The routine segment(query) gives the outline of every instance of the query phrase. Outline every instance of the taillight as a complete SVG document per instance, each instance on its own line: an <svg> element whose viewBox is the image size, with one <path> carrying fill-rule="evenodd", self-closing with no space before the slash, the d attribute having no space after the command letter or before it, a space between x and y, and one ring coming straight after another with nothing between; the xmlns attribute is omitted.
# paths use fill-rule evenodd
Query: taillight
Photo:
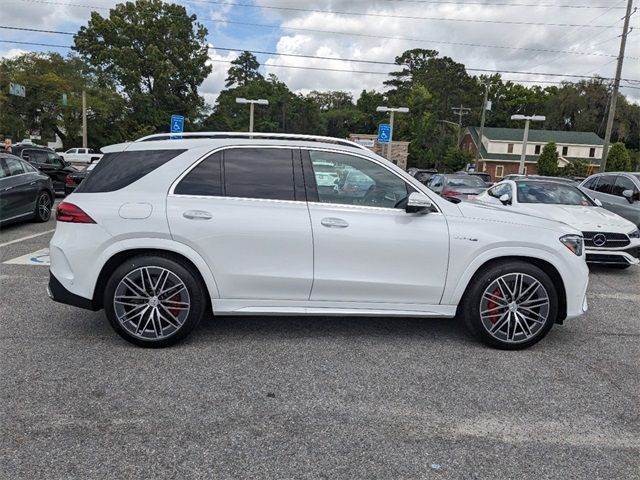
<svg viewBox="0 0 640 480"><path fill-rule="evenodd" d="M441 196L458 196L463 195L462 193L457 191L451 190L446 190L446 189L442 191Z"/></svg>
<svg viewBox="0 0 640 480"><path fill-rule="evenodd" d="M78 185L76 183L70 175L67 175L65 178L65 184L69 186L74 186Z"/></svg>
<svg viewBox="0 0 640 480"><path fill-rule="evenodd" d="M63 202L58 207L56 213L56 217L57 221L64 222L76 223L95 224L96 222L87 214L81 209L77 206L71 203Z"/></svg>

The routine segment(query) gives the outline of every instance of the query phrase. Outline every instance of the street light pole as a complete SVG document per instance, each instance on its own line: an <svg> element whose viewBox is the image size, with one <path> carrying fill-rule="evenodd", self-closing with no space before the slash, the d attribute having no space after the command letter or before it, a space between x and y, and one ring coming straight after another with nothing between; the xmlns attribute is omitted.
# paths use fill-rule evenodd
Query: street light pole
<svg viewBox="0 0 640 480"><path fill-rule="evenodd" d="M253 133L254 127L254 104L263 105L267 105L269 104L268 100L264 99L260 99L250 100L244 98L238 97L236 99L236 103L241 104L250 104L250 114L249 133Z"/></svg>
<svg viewBox="0 0 640 480"><path fill-rule="evenodd" d="M86 94L85 90L82 90L82 94L81 99L82 97L82 147L87 148L87 121L86 98Z"/></svg>
<svg viewBox="0 0 640 480"><path fill-rule="evenodd" d="M392 151L393 128L394 122L394 112L403 113L408 113L409 109L406 107L397 107L397 108L382 106L378 106L376 110L378 112L390 112L390 129L389 142L387 148L387 159L393 162L391 155Z"/></svg>
<svg viewBox="0 0 640 480"><path fill-rule="evenodd" d="M516 115L512 115L510 120L525 120L525 127L524 131L522 148L519 166L519 174L524 174L526 155L526 150L528 139L529 127L530 121L545 121L547 117L532 115L534 116Z"/></svg>

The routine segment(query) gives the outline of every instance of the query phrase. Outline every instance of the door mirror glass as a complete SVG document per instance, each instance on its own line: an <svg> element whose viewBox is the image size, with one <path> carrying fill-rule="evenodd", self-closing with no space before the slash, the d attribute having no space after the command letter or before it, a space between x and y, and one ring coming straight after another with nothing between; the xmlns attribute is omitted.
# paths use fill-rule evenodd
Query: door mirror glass
<svg viewBox="0 0 640 480"><path fill-rule="evenodd" d="M510 195L505 193L499 197L500 202L504 205L511 205L512 201L511 202L511 197Z"/></svg>
<svg viewBox="0 0 640 480"><path fill-rule="evenodd" d="M429 198L425 195L418 192L414 192L409 195L405 209L407 213L428 213L432 206L432 203Z"/></svg>

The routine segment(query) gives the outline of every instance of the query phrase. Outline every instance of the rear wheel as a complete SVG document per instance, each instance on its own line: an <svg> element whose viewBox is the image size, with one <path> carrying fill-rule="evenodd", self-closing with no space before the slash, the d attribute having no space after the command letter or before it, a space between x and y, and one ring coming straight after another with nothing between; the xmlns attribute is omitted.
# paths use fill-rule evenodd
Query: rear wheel
<svg viewBox="0 0 640 480"><path fill-rule="evenodd" d="M555 322L558 312L558 296L555 286L547 274L539 268L525 262L513 261L488 267L476 275L466 293L463 305L463 316L469 330L480 340L486 344L501 349L514 350L526 348L540 341L549 331Z"/></svg>
<svg viewBox="0 0 640 480"><path fill-rule="evenodd" d="M53 202L51 195L45 191L43 191L38 194L36 201L35 214L35 218L37 222L46 222L50 219Z"/></svg>
<svg viewBox="0 0 640 480"><path fill-rule="evenodd" d="M197 326L207 309L205 289L195 273L187 267L172 259L159 256L139 256L128 260L118 267L111 276L106 285L104 300L105 311L112 326L117 333L126 340L139 346L155 348L171 346L183 339Z"/></svg>

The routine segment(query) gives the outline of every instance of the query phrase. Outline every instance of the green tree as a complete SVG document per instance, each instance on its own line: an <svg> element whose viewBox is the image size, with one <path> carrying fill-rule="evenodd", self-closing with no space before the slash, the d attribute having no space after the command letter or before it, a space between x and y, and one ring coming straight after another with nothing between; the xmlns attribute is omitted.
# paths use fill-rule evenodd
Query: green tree
<svg viewBox="0 0 640 480"><path fill-rule="evenodd" d="M243 51L238 58L231 62L232 66L229 68L225 86L227 87L238 86L245 86L250 82L257 79L263 78L261 74L258 71L260 64L255 56L251 53L247 51Z"/></svg>
<svg viewBox="0 0 640 480"><path fill-rule="evenodd" d="M119 4L110 10L108 17L102 17L98 12L92 12L90 21L76 33L74 48L97 73L112 80L118 89L124 93L131 109L130 121L134 136L147 131L167 131L170 114L183 114L188 121L195 122L204 110L204 100L198 93L198 88L211 71L211 66L207 64L208 56L207 29L198 22L195 15L188 15L184 7L159 0L138 0Z"/></svg>
<svg viewBox="0 0 640 480"><path fill-rule="evenodd" d="M467 151L454 147L450 147L447 151L444 160L444 164L446 172L454 172L465 169L467 165L473 161L473 155L471 152Z"/></svg>
<svg viewBox="0 0 640 480"><path fill-rule="evenodd" d="M606 171L630 171L632 166L630 156L623 142L616 142L611 146L607 158Z"/></svg>
<svg viewBox="0 0 640 480"><path fill-rule="evenodd" d="M92 147L101 147L106 144L124 141L127 137L127 108L125 99L118 94L108 80L87 72L87 67L81 59L72 55L65 58L56 53L28 53L9 59L0 60L0 133L9 136L18 141L31 135L39 134L43 143L55 140L55 134L61 139L65 148L76 147L81 144L81 91L86 91L87 102L88 144ZM27 93L25 98L8 95L9 82L16 82L25 86ZM66 98L66 105L63 101L63 94Z"/></svg>
<svg viewBox="0 0 640 480"><path fill-rule="evenodd" d="M205 130L224 131L247 131L249 123L249 110L246 105L240 105L235 102L235 97L254 98L263 98L269 100L269 106L256 106L254 118L255 122L254 127L256 131L267 132L321 134L325 133L325 127L319 110L313 101L301 95L294 94L283 82L279 81L275 75L270 75L268 79L260 78L253 80L246 85L224 90L219 95L212 113L203 123L200 127Z"/></svg>
<svg viewBox="0 0 640 480"><path fill-rule="evenodd" d="M559 171L558 163L559 157L557 150L557 145L553 142L545 144L537 162L537 171L539 175L554 176L558 175Z"/></svg>
<svg viewBox="0 0 640 480"><path fill-rule="evenodd" d="M560 174L564 176L571 177L587 177L589 174L589 166L587 162L581 159L576 159L571 161L564 167L560 170Z"/></svg>

